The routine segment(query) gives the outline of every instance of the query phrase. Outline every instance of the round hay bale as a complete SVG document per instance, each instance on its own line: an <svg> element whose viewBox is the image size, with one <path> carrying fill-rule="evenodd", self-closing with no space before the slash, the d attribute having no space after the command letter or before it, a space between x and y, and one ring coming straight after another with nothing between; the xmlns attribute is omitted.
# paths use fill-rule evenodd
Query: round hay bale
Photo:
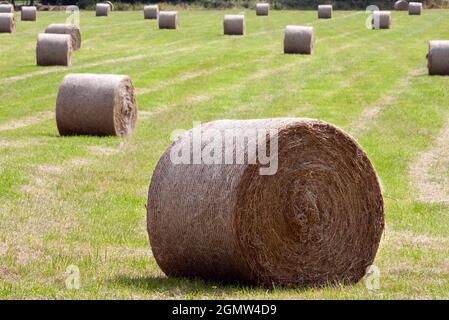
<svg viewBox="0 0 449 320"><path fill-rule="evenodd" d="M0 4L0 13L13 13L15 12L14 7L12 4Z"/></svg>
<svg viewBox="0 0 449 320"><path fill-rule="evenodd" d="M256 15L259 16L268 16L269 14L269 10L270 6L269 3L256 3Z"/></svg>
<svg viewBox="0 0 449 320"><path fill-rule="evenodd" d="M225 15L224 18L224 34L227 35L244 35L246 30L245 21L245 16L243 15Z"/></svg>
<svg viewBox="0 0 449 320"><path fill-rule="evenodd" d="M35 6L25 6L21 8L21 20L24 21L36 21L37 9Z"/></svg>
<svg viewBox="0 0 449 320"><path fill-rule="evenodd" d="M422 3L414 2L410 2L409 5L409 15L421 15L422 9Z"/></svg>
<svg viewBox="0 0 449 320"><path fill-rule="evenodd" d="M391 12L389 11L374 11L373 13L372 26L373 29L390 29L392 25L392 19Z"/></svg>
<svg viewBox="0 0 449 320"><path fill-rule="evenodd" d="M400 1L396 1L394 5L394 9L398 11L408 11L409 9L409 3L407 1L403 0L398 0Z"/></svg>
<svg viewBox="0 0 449 320"><path fill-rule="evenodd" d="M52 66L56 65L69 66L71 65L72 53L72 40L70 35L64 34L58 34L40 33L38 37L36 48L37 66Z"/></svg>
<svg viewBox="0 0 449 320"><path fill-rule="evenodd" d="M157 5L147 5L145 6L144 7L144 19L158 19L159 13L159 6Z"/></svg>
<svg viewBox="0 0 449 320"><path fill-rule="evenodd" d="M332 5L319 5L318 8L318 18L321 19L331 19L332 17L333 8Z"/></svg>
<svg viewBox="0 0 449 320"><path fill-rule="evenodd" d="M429 51L427 56L428 62L428 69L429 75L449 75L449 40L435 40L429 42Z"/></svg>
<svg viewBox="0 0 449 320"><path fill-rule="evenodd" d="M290 25L285 28L284 43L284 53L313 54L315 40L314 29L313 27L305 26L300 26Z"/></svg>
<svg viewBox="0 0 449 320"><path fill-rule="evenodd" d="M97 3L96 6L96 16L109 16L111 10L111 6L109 4L103 3Z"/></svg>
<svg viewBox="0 0 449 320"><path fill-rule="evenodd" d="M178 29L179 27L178 12L176 11L160 11L159 16L159 29Z"/></svg>
<svg viewBox="0 0 449 320"><path fill-rule="evenodd" d="M112 2L108 1L104 1L101 3L108 4L110 7L110 11L113 11L114 10L114 6Z"/></svg>
<svg viewBox="0 0 449 320"><path fill-rule="evenodd" d="M128 76L120 75L96 74L69 74L64 79L59 90L57 98L56 115L57 126L60 135L93 135L104 136L108 135L123 136L132 135L137 117L137 110L136 101L134 93L134 87L131 80Z"/></svg>
<svg viewBox="0 0 449 320"><path fill-rule="evenodd" d="M72 46L73 50L79 50L81 47L81 35L79 27L75 25L67 24L51 24L45 29L45 33L54 34L67 34L71 36Z"/></svg>
<svg viewBox="0 0 449 320"><path fill-rule="evenodd" d="M0 33L14 33L16 30L16 24L15 17L14 13L0 13Z"/></svg>
<svg viewBox="0 0 449 320"><path fill-rule="evenodd" d="M260 119L256 120L227 120L208 123L195 132L190 131L170 146L161 158L154 171L149 189L147 212L147 228L154 257L162 270L168 276L202 277L209 280L224 281L238 281L265 286L319 286L331 283L354 283L360 280L374 260L384 228L384 209L382 192L377 175L368 157L354 139L336 127L322 121L307 119ZM276 131L278 144L268 143L278 146L278 169L274 175L261 175L259 170L264 166L257 162L253 164L173 164L170 154L177 154L181 147L193 160L195 147L186 149L199 134L226 137L245 141L244 156L249 158L250 141L265 153L266 143L244 138L249 129L264 134L270 129ZM213 151L236 153L236 147L226 142Z"/></svg>

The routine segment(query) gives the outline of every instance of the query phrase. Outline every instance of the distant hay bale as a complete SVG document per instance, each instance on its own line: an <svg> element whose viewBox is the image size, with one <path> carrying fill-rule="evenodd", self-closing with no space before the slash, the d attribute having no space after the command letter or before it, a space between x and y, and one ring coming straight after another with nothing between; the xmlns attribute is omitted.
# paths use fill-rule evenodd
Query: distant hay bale
<svg viewBox="0 0 449 320"><path fill-rule="evenodd" d="M392 19L391 12L389 11L374 11L373 13L372 26L373 29L390 29L392 25Z"/></svg>
<svg viewBox="0 0 449 320"><path fill-rule="evenodd" d="M154 257L162 270L169 277L199 277L209 280L229 282L237 281L269 287L278 286L318 286L341 283L348 284L357 282L365 275L367 267L373 263L384 229L384 204L379 179L367 155L353 138L332 125L318 120L288 118L284 119L234 120L213 121L186 133L165 151L154 170L149 189L147 208L147 229ZM255 154L256 150L278 155L277 170L273 175L261 175L260 170L268 165L260 160L237 164L222 161L226 154L239 154L246 159L250 159L250 145ZM207 148L208 152L222 155L222 160L216 164L206 164L201 161L190 164L197 155L195 145ZM267 143L257 138L266 134L269 129L274 130ZM181 153L187 161L180 163L172 159ZM212 136L219 145L204 144ZM249 131L254 132L253 138L247 139Z"/></svg>
<svg viewBox="0 0 449 320"><path fill-rule="evenodd" d="M96 16L109 16L111 10L111 6L109 4L103 3L97 3L96 6Z"/></svg>
<svg viewBox="0 0 449 320"><path fill-rule="evenodd" d="M315 37L314 32L314 28L309 26L304 26L288 25L285 30L284 41L284 53L312 54L314 49Z"/></svg>
<svg viewBox="0 0 449 320"><path fill-rule="evenodd" d="M400 1L396 1L394 5L394 9L398 11L408 11L409 9L409 3L407 1L403 0L398 0Z"/></svg>
<svg viewBox="0 0 449 320"><path fill-rule="evenodd" d="M422 9L422 3L414 2L410 2L409 5L409 15L421 15Z"/></svg>
<svg viewBox="0 0 449 320"><path fill-rule="evenodd" d="M21 9L21 20L24 21L36 21L37 9L35 6L23 6Z"/></svg>
<svg viewBox="0 0 449 320"><path fill-rule="evenodd" d="M159 14L159 29L178 29L179 27L178 12L176 11L160 11Z"/></svg>
<svg viewBox="0 0 449 320"><path fill-rule="evenodd" d="M269 10L270 6L269 3L256 3L256 15L259 16L268 16L269 14Z"/></svg>
<svg viewBox="0 0 449 320"><path fill-rule="evenodd" d="M15 12L14 7L12 4L0 4L0 13L13 13Z"/></svg>
<svg viewBox="0 0 449 320"><path fill-rule="evenodd" d="M14 33L16 30L16 24L15 17L14 13L0 13L0 33Z"/></svg>
<svg viewBox="0 0 449 320"><path fill-rule="evenodd" d="M73 50L79 50L81 46L81 35L79 27L75 25L67 24L51 24L45 29L45 33L60 34L67 34L71 36L72 46Z"/></svg>
<svg viewBox="0 0 449 320"><path fill-rule="evenodd" d="M159 13L159 6L157 5L147 5L145 6L144 7L144 19L158 19Z"/></svg>
<svg viewBox="0 0 449 320"><path fill-rule="evenodd" d="M69 74L64 79L60 87L57 98L56 115L57 126L60 135L93 135L104 136L108 135L123 136L132 135L137 117L137 110L136 101L134 93L134 87L131 80L128 76L120 75L96 74Z"/></svg>
<svg viewBox="0 0 449 320"><path fill-rule="evenodd" d="M331 19L332 17L333 8L332 5L319 5L318 8L318 18L321 19Z"/></svg>
<svg viewBox="0 0 449 320"><path fill-rule="evenodd" d="M227 35L244 35L246 30L245 21L245 16L243 15L225 15L224 18L224 34Z"/></svg>
<svg viewBox="0 0 449 320"><path fill-rule="evenodd" d="M40 33L38 37L36 48L36 58L38 66L52 66L56 65L69 66L71 65L72 53L72 40L70 35L64 34L58 34Z"/></svg>
<svg viewBox="0 0 449 320"><path fill-rule="evenodd" d="M429 75L449 75L449 40L434 40L429 42L429 51L427 56L428 62L428 69Z"/></svg>

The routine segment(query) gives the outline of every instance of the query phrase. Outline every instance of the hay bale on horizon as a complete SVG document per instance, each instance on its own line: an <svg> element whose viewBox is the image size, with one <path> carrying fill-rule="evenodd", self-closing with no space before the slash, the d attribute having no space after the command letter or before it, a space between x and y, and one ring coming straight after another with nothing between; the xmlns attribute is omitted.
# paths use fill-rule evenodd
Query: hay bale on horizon
<svg viewBox="0 0 449 320"><path fill-rule="evenodd" d="M224 17L224 24L223 22L224 30L224 34L227 35L245 35L246 32L245 17L244 15L234 15L226 14Z"/></svg>
<svg viewBox="0 0 449 320"><path fill-rule="evenodd" d="M97 17L102 16L109 16L111 10L111 6L109 4L105 3L97 3L96 6L96 15Z"/></svg>
<svg viewBox="0 0 449 320"><path fill-rule="evenodd" d="M36 47L36 61L38 66L53 66L57 65L66 66L70 66L72 57L72 41L70 35L64 34L56 34L42 33L38 35Z"/></svg>
<svg viewBox="0 0 449 320"><path fill-rule="evenodd" d="M54 34L67 34L71 36L72 46L73 50L79 50L81 47L81 35L79 27L75 25L67 24L51 24L45 29L45 33Z"/></svg>
<svg viewBox="0 0 449 320"><path fill-rule="evenodd" d="M34 6L23 6L21 9L21 20L24 21L36 21L37 12L37 8Z"/></svg>
<svg viewBox="0 0 449 320"><path fill-rule="evenodd" d="M14 13L0 13L0 33L15 33L16 29L16 22Z"/></svg>
<svg viewBox="0 0 449 320"><path fill-rule="evenodd" d="M429 75L449 75L449 40L433 40L429 42L429 51L427 56L428 62L428 69Z"/></svg>
<svg viewBox="0 0 449 320"><path fill-rule="evenodd" d="M376 30L383 29L391 29L392 23L392 19L391 12L389 11L374 11L373 14L372 24L372 28Z"/></svg>
<svg viewBox="0 0 449 320"><path fill-rule="evenodd" d="M176 29L176 31L179 27L178 11L160 11L159 14L159 29Z"/></svg>
<svg viewBox="0 0 449 320"><path fill-rule="evenodd" d="M331 5L319 5L318 8L318 18L321 19L330 19L332 18L333 6Z"/></svg>
<svg viewBox="0 0 449 320"><path fill-rule="evenodd" d="M124 75L96 74L69 74L64 79L60 87L57 98L56 115L57 126L59 133L63 136L67 135L128 136L132 134L134 129L137 117L137 109L133 83L129 77Z"/></svg>
<svg viewBox="0 0 449 320"><path fill-rule="evenodd" d="M309 26L304 26L288 25L285 30L284 41L284 53L305 54L312 54L314 49L315 39L314 28Z"/></svg>
<svg viewBox="0 0 449 320"><path fill-rule="evenodd" d="M256 3L256 15L259 16L268 16L269 14L270 4L268 3Z"/></svg>
<svg viewBox="0 0 449 320"><path fill-rule="evenodd" d="M0 13L13 13L15 12L14 7L14 5L7 3L9 4L0 4Z"/></svg>
<svg viewBox="0 0 449 320"><path fill-rule="evenodd" d="M400 1L396 1L394 5L394 9L398 11L408 11L409 9L409 5L408 1L402 0L398 0Z"/></svg>
<svg viewBox="0 0 449 320"><path fill-rule="evenodd" d="M159 13L159 6L157 5L147 5L145 6L144 7L144 19L158 19Z"/></svg>
<svg viewBox="0 0 449 320"><path fill-rule="evenodd" d="M409 5L409 15L421 15L422 10L423 6L422 3L416 2L410 2Z"/></svg>
<svg viewBox="0 0 449 320"><path fill-rule="evenodd" d="M318 120L289 118L285 119L225 120L208 123L185 134L165 151L154 170L149 189L147 208L147 228L153 254L162 271L169 277L197 277L220 282L241 282L269 287L278 286L318 286L339 283L355 283L361 279L374 260L384 228L384 206L382 192L376 172L366 154L352 137L330 124ZM265 152L269 149L266 142L257 141L257 133L264 135L270 129L275 131L278 143L270 142L269 155L278 154L277 171L272 175L260 175L260 169L267 166L257 161L252 164L224 164L225 154L240 154L245 159L249 158L250 143ZM220 144L209 153L222 154L222 164L189 163L196 157L190 143L201 145L197 138L201 130L201 137L222 137ZM180 150L186 154L187 163L172 161L172 155L179 155ZM226 136L246 144L241 150L238 143L227 143ZM248 130L255 131L253 138L246 139Z"/></svg>

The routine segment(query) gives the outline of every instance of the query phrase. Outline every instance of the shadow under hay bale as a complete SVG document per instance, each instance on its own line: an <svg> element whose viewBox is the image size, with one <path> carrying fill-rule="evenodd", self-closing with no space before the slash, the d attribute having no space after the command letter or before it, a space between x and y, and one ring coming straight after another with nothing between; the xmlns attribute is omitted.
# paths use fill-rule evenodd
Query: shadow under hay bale
<svg viewBox="0 0 449 320"><path fill-rule="evenodd" d="M373 14L372 24L372 28L375 30L384 29L391 29L392 25L392 19L391 12L389 11L374 11Z"/></svg>
<svg viewBox="0 0 449 320"><path fill-rule="evenodd" d="M429 42L429 51L427 56L428 62L428 69L429 75L449 75L449 40L435 40Z"/></svg>
<svg viewBox="0 0 449 320"><path fill-rule="evenodd" d="M72 43L72 46L73 50L79 50L81 47L81 35L79 27L75 25L67 24L51 24L45 29L45 33L52 34L66 34L70 35Z"/></svg>
<svg viewBox="0 0 449 320"><path fill-rule="evenodd" d="M154 257L165 274L170 277L199 277L209 280L229 282L237 281L264 286L319 286L331 283L355 283L365 275L366 268L373 263L384 228L384 209L382 192L377 175L368 157L354 139L336 127L318 120L304 119L261 119L257 120L227 120L211 122L188 132L170 146L162 156L155 168L149 189L147 212L147 227ZM258 161L253 164L223 164L224 155L242 154L243 159L252 159L248 150L258 149L273 155L276 149L277 171L272 175L261 175L260 170L266 166ZM191 145L196 143L202 148L208 148L207 139L197 142L200 135L221 141L212 153L223 158L216 164L190 164L197 154ZM261 133L262 138L268 130L275 130L268 143L259 141L256 134L247 140L248 129ZM172 160L173 155L178 156L180 151L187 154L187 162L181 163ZM226 136L244 142L243 149L237 149L236 143L225 143Z"/></svg>
<svg viewBox="0 0 449 320"><path fill-rule="evenodd" d="M148 6L144 6L144 19L158 19L159 13L159 6L157 5L146 5Z"/></svg>
<svg viewBox="0 0 449 320"><path fill-rule="evenodd" d="M400 1L396 1L394 5L394 9L398 11L408 11L409 9L409 3L407 1L403 0L398 0Z"/></svg>
<svg viewBox="0 0 449 320"><path fill-rule="evenodd" d="M269 3L256 3L256 15L259 16L268 16L269 14L269 10L270 6Z"/></svg>
<svg viewBox="0 0 449 320"><path fill-rule="evenodd" d="M97 3L96 6L96 15L97 17L102 16L109 16L111 10L111 6L109 4L103 3Z"/></svg>
<svg viewBox="0 0 449 320"><path fill-rule="evenodd" d="M305 26L298 26L290 25L285 28L284 43L284 53L293 54L313 54L315 40L314 29L313 27Z"/></svg>
<svg viewBox="0 0 449 320"><path fill-rule="evenodd" d="M332 17L333 8L332 5L319 5L318 8L318 18L321 19L331 19Z"/></svg>
<svg viewBox="0 0 449 320"><path fill-rule="evenodd" d="M179 27L178 11L160 11L159 14L159 29L176 29L176 31Z"/></svg>
<svg viewBox="0 0 449 320"><path fill-rule="evenodd" d="M36 21L37 12L37 8L34 6L29 6L25 7L25 6L21 8L21 20L24 21Z"/></svg>
<svg viewBox="0 0 449 320"><path fill-rule="evenodd" d="M15 12L14 7L12 4L0 4L0 13L13 13Z"/></svg>
<svg viewBox="0 0 449 320"><path fill-rule="evenodd" d="M0 13L0 33L14 33L16 30L16 22L14 13Z"/></svg>
<svg viewBox="0 0 449 320"><path fill-rule="evenodd" d="M245 35L246 31L245 20L245 16L243 15L225 15L224 18L224 34L227 35Z"/></svg>
<svg viewBox="0 0 449 320"><path fill-rule="evenodd" d="M56 34L40 33L38 37L36 48L36 61L38 66L56 66L54 65L70 66L72 58L72 40L70 35L64 34Z"/></svg>
<svg viewBox="0 0 449 320"><path fill-rule="evenodd" d="M410 2L409 5L409 15L421 15L422 9L422 3L414 2Z"/></svg>
<svg viewBox="0 0 449 320"><path fill-rule="evenodd" d="M64 79L59 90L57 99L56 116L57 125L60 135L90 135L105 136L109 135L118 136L128 136L132 134L134 129L137 117L137 109L134 91L134 87L131 80L128 76L118 75L92 74L69 74Z"/></svg>

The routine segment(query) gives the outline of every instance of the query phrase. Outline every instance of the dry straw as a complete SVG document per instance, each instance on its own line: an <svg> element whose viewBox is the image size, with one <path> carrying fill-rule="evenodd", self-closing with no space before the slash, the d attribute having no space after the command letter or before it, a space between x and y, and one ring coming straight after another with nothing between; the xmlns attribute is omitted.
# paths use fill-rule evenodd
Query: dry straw
<svg viewBox="0 0 449 320"><path fill-rule="evenodd" d="M131 79L127 76L120 75L90 74L69 74L64 79L58 92L56 112L56 118L58 130L61 135L93 135L104 136L108 135L123 136L132 135L137 117L137 108L133 85Z"/></svg>
<svg viewBox="0 0 449 320"><path fill-rule="evenodd" d="M70 35L64 34L53 34L43 33L38 35L38 38L36 48L36 53L37 65L42 66L52 66L56 65L69 66L71 65L72 53L72 41Z"/></svg>
<svg viewBox="0 0 449 320"><path fill-rule="evenodd" d="M243 15L225 15L224 18L224 34L227 35L244 35L246 30L245 21L245 16Z"/></svg>
<svg viewBox="0 0 449 320"><path fill-rule="evenodd" d="M332 5L319 5L318 8L318 18L321 19L331 19L332 17L333 8Z"/></svg>
<svg viewBox="0 0 449 320"><path fill-rule="evenodd" d="M409 9L409 3L407 1L403 0L398 0L400 1L396 1L394 5L394 9L398 11L408 11Z"/></svg>
<svg viewBox="0 0 449 320"><path fill-rule="evenodd" d="M103 3L97 3L96 6L96 16L109 16L111 10L111 6L109 4Z"/></svg>
<svg viewBox="0 0 449 320"><path fill-rule="evenodd" d="M0 13L0 33L14 33L16 30L16 24L15 17L14 13Z"/></svg>
<svg viewBox="0 0 449 320"><path fill-rule="evenodd" d="M410 2L409 5L409 15L421 15L422 9L422 3L414 2Z"/></svg>
<svg viewBox="0 0 449 320"><path fill-rule="evenodd" d="M160 11L159 16L159 29L178 29L179 27L178 12L176 11Z"/></svg>
<svg viewBox="0 0 449 320"><path fill-rule="evenodd" d="M71 36L72 46L73 50L77 50L80 49L81 45L81 35L79 27L75 25L67 24L51 24L45 29L45 33L60 34L67 34Z"/></svg>
<svg viewBox="0 0 449 320"><path fill-rule="evenodd" d="M372 26L373 29L390 29L392 25L392 19L391 12L389 11L374 11L373 13Z"/></svg>
<svg viewBox="0 0 449 320"><path fill-rule="evenodd" d="M169 154L183 143L191 143L192 130L169 147L157 164L150 184L147 211L147 227L153 253L158 264L167 276L199 277L219 281L238 281L270 287L275 286L318 286L334 283L355 283L363 277L368 266L373 263L384 228L384 209L382 192L376 172L366 154L352 137L332 125L317 120L305 119L269 119L265 120L227 120L208 123L201 128L203 134L209 131L220 132L224 137L224 131L233 130L240 133L250 130L271 128L278 130L279 164L277 173L271 176L259 175L260 164L245 165L225 164L172 164Z"/></svg>
<svg viewBox="0 0 449 320"><path fill-rule="evenodd" d="M428 69L429 75L449 75L449 40L435 40L429 42L429 52L427 56L428 60Z"/></svg>
<svg viewBox="0 0 449 320"><path fill-rule="evenodd" d="M269 10L270 6L269 3L256 3L256 15L259 16L268 16L269 14Z"/></svg>
<svg viewBox="0 0 449 320"><path fill-rule="evenodd" d="M314 29L313 27L305 26L298 26L290 25L285 28L284 43L284 53L313 54L315 40Z"/></svg>
<svg viewBox="0 0 449 320"><path fill-rule="evenodd" d="M12 4L0 4L0 13L13 13L15 12L14 7Z"/></svg>
<svg viewBox="0 0 449 320"><path fill-rule="evenodd" d="M25 6L21 8L21 20L24 21L36 21L37 9L35 6Z"/></svg>
<svg viewBox="0 0 449 320"><path fill-rule="evenodd" d="M157 5L147 5L145 6L144 7L144 19L158 19L159 13L159 6Z"/></svg>

